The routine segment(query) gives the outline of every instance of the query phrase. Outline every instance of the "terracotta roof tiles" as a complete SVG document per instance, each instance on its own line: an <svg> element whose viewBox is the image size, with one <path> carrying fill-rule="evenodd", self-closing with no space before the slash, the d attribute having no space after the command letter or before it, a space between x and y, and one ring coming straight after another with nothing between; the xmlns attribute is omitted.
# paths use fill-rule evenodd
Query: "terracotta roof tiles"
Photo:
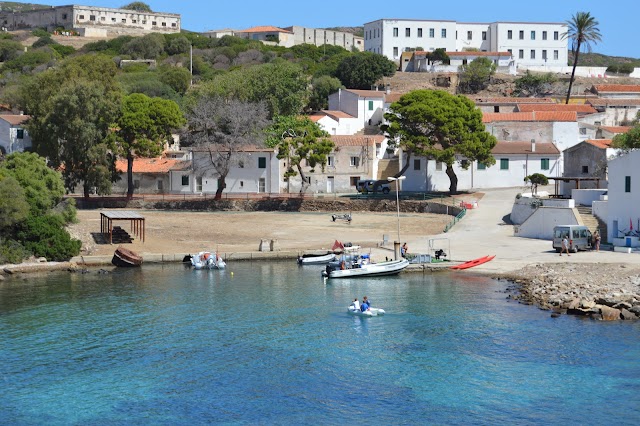
<svg viewBox="0 0 640 426"><path fill-rule="evenodd" d="M640 85L634 85L612 84L603 84L599 85L595 85L593 86L597 92L605 92L626 93L640 93Z"/></svg>
<svg viewBox="0 0 640 426"><path fill-rule="evenodd" d="M583 142L590 144L594 146L602 149L606 149L611 147L612 140L610 139L590 139Z"/></svg>
<svg viewBox="0 0 640 426"><path fill-rule="evenodd" d="M518 141L514 142L498 141L496 145L492 150L492 154L496 155L515 154L552 155L558 155L561 153L554 144L546 142L536 143L535 146L535 153L532 149L532 144L529 142L520 142Z"/></svg>
<svg viewBox="0 0 640 426"><path fill-rule="evenodd" d="M135 158L133 165L133 173L141 173L158 174L167 173L178 163L184 161L182 160L162 158ZM127 160L116 160L116 170L120 173L127 173Z"/></svg>
<svg viewBox="0 0 640 426"><path fill-rule="evenodd" d="M543 104L553 104L557 103L552 99L550 98L541 98L499 97L476 97L469 95L468 96L471 100L477 104Z"/></svg>
<svg viewBox="0 0 640 426"><path fill-rule="evenodd" d="M242 33L250 33L271 32L280 32L284 33L293 34L293 32L280 28L273 26L258 26L247 29L238 31L235 32Z"/></svg>
<svg viewBox="0 0 640 426"><path fill-rule="evenodd" d="M25 122L31 118L31 116L29 115L23 115L5 114L1 114L0 117L2 119L9 123L9 124L14 126L23 124Z"/></svg>
<svg viewBox="0 0 640 426"><path fill-rule="evenodd" d="M625 99L597 98L599 99L590 99L586 102L594 106L640 106L640 99L636 98L632 99L633 98Z"/></svg>
<svg viewBox="0 0 640 426"><path fill-rule="evenodd" d="M386 137L383 135L371 135L367 136L359 135L351 135L347 136L339 135L332 135L331 139L337 147L348 146L370 146L376 143L382 143Z"/></svg>
<svg viewBox="0 0 640 426"><path fill-rule="evenodd" d="M628 131L632 129L632 127L630 126L600 126L600 128L606 131L613 133L620 134L627 133Z"/></svg>
<svg viewBox="0 0 640 426"><path fill-rule="evenodd" d="M520 103L517 107L519 112L546 111L574 111L578 113L585 114L592 114L598 112L591 105L583 104L532 104L520 105Z"/></svg>
<svg viewBox="0 0 640 426"><path fill-rule="evenodd" d="M498 113L483 113L483 123L511 121L527 121L560 122L577 122L577 113L574 111L534 111L530 112Z"/></svg>

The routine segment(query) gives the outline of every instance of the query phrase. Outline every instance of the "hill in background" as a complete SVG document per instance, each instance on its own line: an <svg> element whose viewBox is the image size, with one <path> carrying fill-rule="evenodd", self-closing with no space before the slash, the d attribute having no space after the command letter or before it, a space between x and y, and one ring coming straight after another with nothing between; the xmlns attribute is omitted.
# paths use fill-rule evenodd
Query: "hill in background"
<svg viewBox="0 0 640 426"><path fill-rule="evenodd" d="M21 12L42 9L47 9L52 7L48 5L35 4L16 2L0 2L0 10L3 11Z"/></svg>

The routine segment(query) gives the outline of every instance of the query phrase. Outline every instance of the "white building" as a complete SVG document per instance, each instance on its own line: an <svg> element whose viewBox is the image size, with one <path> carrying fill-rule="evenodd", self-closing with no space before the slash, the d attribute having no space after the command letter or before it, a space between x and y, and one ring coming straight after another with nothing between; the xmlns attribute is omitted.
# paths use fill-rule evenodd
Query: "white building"
<svg viewBox="0 0 640 426"><path fill-rule="evenodd" d="M377 126L382 123L385 109L385 98L387 94L385 91L369 90L341 89L329 96L329 110L334 111L341 111L357 119L350 131L354 134L368 126Z"/></svg>
<svg viewBox="0 0 640 426"><path fill-rule="evenodd" d="M465 171L461 163L466 161L460 156L453 167L458 179L458 190L511 187L525 186L524 177L538 172L547 175L555 173L559 166L560 152L552 143L510 142L501 141L497 143L492 152L496 162L493 166L486 166L482 163L474 162L470 163ZM412 157L410 166L405 173L407 177L403 184L403 190L420 192L437 191L448 191L450 186L450 180L446 172L446 164L422 157Z"/></svg>
<svg viewBox="0 0 640 426"><path fill-rule="evenodd" d="M32 142L27 130L24 127L24 123L31 117L27 115L0 114L0 152L3 154L9 154L15 152L21 152L30 149L32 146Z"/></svg>
<svg viewBox="0 0 640 426"><path fill-rule="evenodd" d="M408 49L431 51L440 48L450 51L462 51L466 49L477 49L481 51L509 52L518 64L524 66L566 66L568 59L567 40L562 38L562 34L567 32L567 26L563 23L503 22L485 23L457 23L457 21L404 19L381 19L364 24L365 50L381 54L398 63L402 52Z"/></svg>
<svg viewBox="0 0 640 426"><path fill-rule="evenodd" d="M608 218L607 225L608 233L607 240L612 242L614 238L622 237L633 229L637 233L640 219L640 170L637 165L640 164L640 151L634 150L625 155L610 160L608 166L609 179L608 190Z"/></svg>

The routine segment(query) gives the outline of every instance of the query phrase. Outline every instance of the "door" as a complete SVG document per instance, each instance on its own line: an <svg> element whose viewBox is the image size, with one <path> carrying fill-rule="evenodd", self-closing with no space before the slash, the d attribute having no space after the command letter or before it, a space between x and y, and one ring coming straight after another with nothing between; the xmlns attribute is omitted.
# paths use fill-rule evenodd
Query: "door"
<svg viewBox="0 0 640 426"><path fill-rule="evenodd" d="M333 193L335 188L334 185L334 177L331 177L331 176L327 178L327 189L326 187L327 193Z"/></svg>
<svg viewBox="0 0 640 426"><path fill-rule="evenodd" d="M196 191L197 193L201 193L202 191L202 177L196 177Z"/></svg>
<svg viewBox="0 0 640 426"><path fill-rule="evenodd" d="M259 192L261 193L265 193L266 191L266 182L265 178L259 178Z"/></svg>

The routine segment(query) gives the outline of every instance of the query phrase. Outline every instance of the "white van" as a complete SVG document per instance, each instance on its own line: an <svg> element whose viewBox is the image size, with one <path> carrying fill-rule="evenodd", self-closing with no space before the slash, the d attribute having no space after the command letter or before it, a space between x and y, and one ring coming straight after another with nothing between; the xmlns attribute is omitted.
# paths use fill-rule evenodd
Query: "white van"
<svg viewBox="0 0 640 426"><path fill-rule="evenodd" d="M569 250L575 253L579 250L587 250L591 248L592 244L592 235L590 231L586 226L578 225L559 225L554 227L553 236L553 247L557 252L561 252L562 248L562 241L565 236L569 239Z"/></svg>

